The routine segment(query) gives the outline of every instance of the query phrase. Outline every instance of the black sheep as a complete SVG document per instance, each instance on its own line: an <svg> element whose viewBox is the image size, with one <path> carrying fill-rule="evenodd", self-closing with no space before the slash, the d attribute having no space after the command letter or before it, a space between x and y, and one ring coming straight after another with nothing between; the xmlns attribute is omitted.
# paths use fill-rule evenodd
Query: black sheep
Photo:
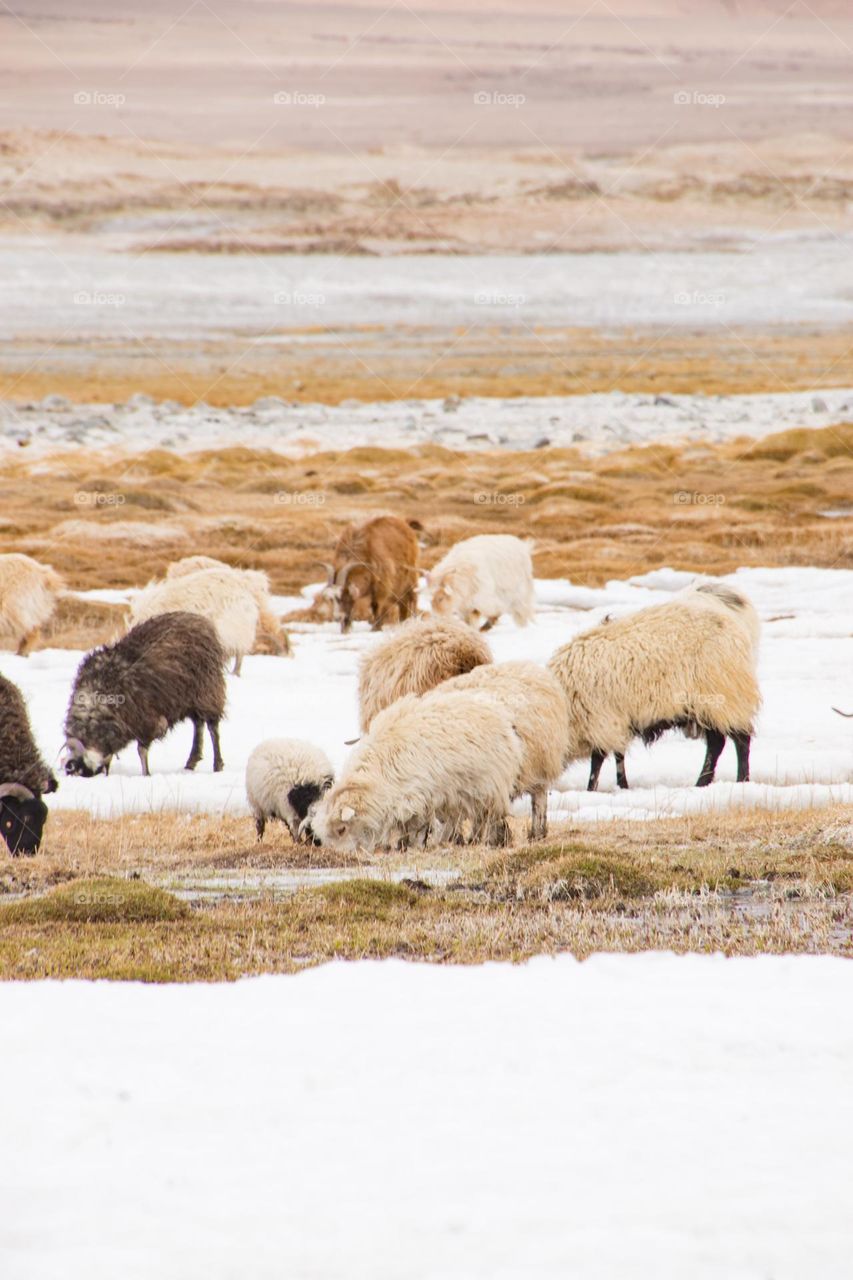
<svg viewBox="0 0 853 1280"><path fill-rule="evenodd" d="M24 698L15 684L0 675L0 830L12 854L34 855L39 847L48 810L41 797L57 789L57 780L42 758L34 741Z"/></svg>
<svg viewBox="0 0 853 1280"><path fill-rule="evenodd" d="M224 713L226 688L223 668L226 656L210 621L188 612L170 612L136 625L117 643L94 650L83 659L78 670L65 722L67 757L65 772L89 777L108 772L112 757L131 741L136 742L144 776L149 776L148 751L152 742L161 738L180 721L191 719L194 726L193 744L186 768L192 770L202 757L203 727L207 725L214 751L214 772L223 768L219 739L219 723Z"/></svg>

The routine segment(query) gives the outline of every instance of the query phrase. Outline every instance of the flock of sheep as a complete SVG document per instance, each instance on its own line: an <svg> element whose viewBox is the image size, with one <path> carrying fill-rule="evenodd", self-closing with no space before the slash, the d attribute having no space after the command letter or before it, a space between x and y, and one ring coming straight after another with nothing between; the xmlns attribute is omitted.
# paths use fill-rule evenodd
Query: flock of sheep
<svg viewBox="0 0 853 1280"><path fill-rule="evenodd" d="M359 618L394 629L362 657L358 685L360 733L338 778L322 750L299 739L270 739L253 750L246 768L246 791L260 839L270 819L285 821L295 841L314 841L342 851L404 848L418 841L508 843L510 803L520 795L531 797L530 839L546 836L547 794L571 761L590 757L589 789L595 789L603 762L613 752L620 786L627 787L623 756L634 737L649 743L671 728L706 740L706 757L696 785L709 784L728 736L737 750L738 781L748 781L750 743L760 698L755 669L760 624L747 598L721 583L690 586L669 601L596 626L557 650L545 666L529 661L495 663L484 634L506 612L523 626L535 616L530 545L513 536L485 535L458 542L427 576L432 612L417 617L419 523L382 515L348 528L338 542L317 607L328 608L345 632ZM131 606L130 628L120 640L87 653L77 670L65 722L65 772L86 777L108 772L113 756L134 741L147 776L150 746L178 723L190 719L194 732L187 770L201 760L205 728L212 742L214 771L224 767L218 734L226 702L225 664L233 659L235 675L262 631L275 652L290 653L290 642L272 608L265 575L195 556L171 565L165 578L139 593ZM43 798L59 784L35 746L23 697L15 685L0 676L0 827L12 854L37 852L47 813ZM0 642L27 653L63 586L53 570L21 555L0 556Z"/></svg>

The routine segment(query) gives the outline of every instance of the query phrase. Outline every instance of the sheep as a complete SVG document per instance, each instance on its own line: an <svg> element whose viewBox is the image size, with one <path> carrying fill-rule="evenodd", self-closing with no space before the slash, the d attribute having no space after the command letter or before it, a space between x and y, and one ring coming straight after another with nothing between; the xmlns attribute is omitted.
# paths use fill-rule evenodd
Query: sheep
<svg viewBox="0 0 853 1280"><path fill-rule="evenodd" d="M509 661L503 663L479 666L468 673L450 679L436 689L436 695L462 690L479 690L498 701L508 712L522 745L521 767L511 795L529 794L531 799L531 822L528 834L530 840L543 839L547 833L547 793L564 771L569 744L566 700L561 686L551 672L531 661Z"/></svg>
<svg viewBox="0 0 853 1280"><path fill-rule="evenodd" d="M441 692L433 691L419 698L410 694L380 712L347 761L342 775L318 806L313 825L323 844L343 852L407 843L413 833L428 828L437 820L458 830L466 819L491 844L507 842L506 816L522 760L521 742L504 708L478 691Z"/></svg>
<svg viewBox="0 0 853 1280"><path fill-rule="evenodd" d="M224 714L226 690L223 666L227 658L210 621L187 612L163 613L136 625L117 643L96 649L84 657L77 672L65 722L67 758L65 773L88 777L109 772L112 757L130 742L135 740L144 776L149 776L148 752L152 742L161 738L175 725L188 718L194 722L193 745L185 767L192 771L201 759L203 727L207 726L214 752L214 772L224 768L219 741L219 723Z"/></svg>
<svg viewBox="0 0 853 1280"><path fill-rule="evenodd" d="M402 624L387 638L367 652L361 660L359 671L359 711L361 732L366 732L375 716L394 701L408 694L422 694L444 681L492 662L492 654L486 641L463 624L452 619L411 619Z"/></svg>
<svg viewBox="0 0 853 1280"><path fill-rule="evenodd" d="M18 687L5 677L0 676L0 830L12 855L34 855L39 848L48 810L42 799L42 794L54 792L58 785L56 778L42 758L34 740L25 701Z"/></svg>
<svg viewBox="0 0 853 1280"><path fill-rule="evenodd" d="M725 616L739 620L743 626L749 638L753 651L757 655L760 638L760 621L753 605L745 595L724 583L714 581L692 584L680 592L673 598L682 600L696 607L704 606L722 611Z"/></svg>
<svg viewBox="0 0 853 1280"><path fill-rule="evenodd" d="M432 611L440 615L456 615L467 623L484 631L491 629L505 612L509 612L518 626L526 626L534 618L535 608L531 552L533 544L510 535L480 535L456 543L428 575Z"/></svg>
<svg viewBox="0 0 853 1280"><path fill-rule="evenodd" d="M0 555L0 646L15 649L20 657L28 654L37 640L39 631L47 622L54 612L58 595L64 591L65 585L59 574L51 567L41 563L24 554L12 553Z"/></svg>
<svg viewBox="0 0 853 1280"><path fill-rule="evenodd" d="M254 652L268 652L280 656L293 656L293 650L289 635L272 609L269 579L265 572L258 570L246 570L233 567L211 557L200 555L192 555L171 563L166 570L166 579L181 578L206 569L215 569L236 575L247 587L257 602L259 612Z"/></svg>
<svg viewBox="0 0 853 1280"><path fill-rule="evenodd" d="M342 634L350 631L356 601L369 598L372 630L380 630L385 622L404 621L416 612L419 548L416 531L422 528L417 521L407 522L395 516L379 516L348 527L340 537L335 548L333 563L324 565L328 572L327 593L334 602L336 620L340 621Z"/></svg>
<svg viewBox="0 0 853 1280"><path fill-rule="evenodd" d="M246 769L246 791L249 805L255 818L258 841L263 838L267 820L278 818L286 824L294 841L319 843L311 827L311 817L320 798L332 785L334 778L332 765L322 750L304 741L288 738L277 738L264 741L251 752Z"/></svg>
<svg viewBox="0 0 853 1280"><path fill-rule="evenodd" d="M135 624L172 612L187 612L207 619L212 623L226 656L234 659L233 673L239 676L243 658L254 646L260 613L255 593L230 569L202 569L178 578L150 584L131 602L130 621Z"/></svg>
<svg viewBox="0 0 853 1280"><path fill-rule="evenodd" d="M602 765L611 750L616 756L618 786L628 788L623 756L631 739L640 735L648 745L672 727L706 739L706 756L696 785L705 786L714 780L716 765L728 735L737 749L737 781L749 780L749 755L754 719L761 701L755 670L755 649L739 605L719 607L705 599L692 600L686 591L667 603L597 626L556 651L547 665L561 684L568 702L569 760L591 755L588 790L595 790Z"/></svg>

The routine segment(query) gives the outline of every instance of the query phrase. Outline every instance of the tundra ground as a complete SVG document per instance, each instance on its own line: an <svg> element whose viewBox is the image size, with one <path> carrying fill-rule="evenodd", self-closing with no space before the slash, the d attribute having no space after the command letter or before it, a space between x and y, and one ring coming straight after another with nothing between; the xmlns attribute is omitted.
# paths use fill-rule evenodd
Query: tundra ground
<svg viewBox="0 0 853 1280"><path fill-rule="evenodd" d="M569 952L581 958L598 951L722 952L733 955L787 952L853 954L853 829L848 808L819 813L726 815L642 824L617 821L579 828L555 827L543 845L524 845L519 822L513 850L454 849L350 860L351 879L311 885L310 871L330 866L327 852L295 848L282 829L258 847L250 821L160 814L97 821L75 811L54 814L45 851L35 860L5 861L0 882L7 898L0 908L0 978L101 977L154 981L223 980L260 972L290 972L334 958L395 957L439 963L473 963ZM282 890L282 872L302 871L304 886Z"/></svg>

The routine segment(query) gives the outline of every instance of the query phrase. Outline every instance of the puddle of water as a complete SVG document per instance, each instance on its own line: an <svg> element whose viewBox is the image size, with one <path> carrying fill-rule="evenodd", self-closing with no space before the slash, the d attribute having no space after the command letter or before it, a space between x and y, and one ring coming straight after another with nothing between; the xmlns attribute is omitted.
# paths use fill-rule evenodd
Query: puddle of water
<svg viewBox="0 0 853 1280"><path fill-rule="evenodd" d="M154 878L149 879L149 883L156 885L187 901L244 900L263 897L287 896L301 889L356 879L367 879L399 883L407 879L418 880L435 887L442 887L459 878L460 872L454 869L426 869L411 867L390 869L379 866L339 867L280 869L268 871L227 871Z"/></svg>

